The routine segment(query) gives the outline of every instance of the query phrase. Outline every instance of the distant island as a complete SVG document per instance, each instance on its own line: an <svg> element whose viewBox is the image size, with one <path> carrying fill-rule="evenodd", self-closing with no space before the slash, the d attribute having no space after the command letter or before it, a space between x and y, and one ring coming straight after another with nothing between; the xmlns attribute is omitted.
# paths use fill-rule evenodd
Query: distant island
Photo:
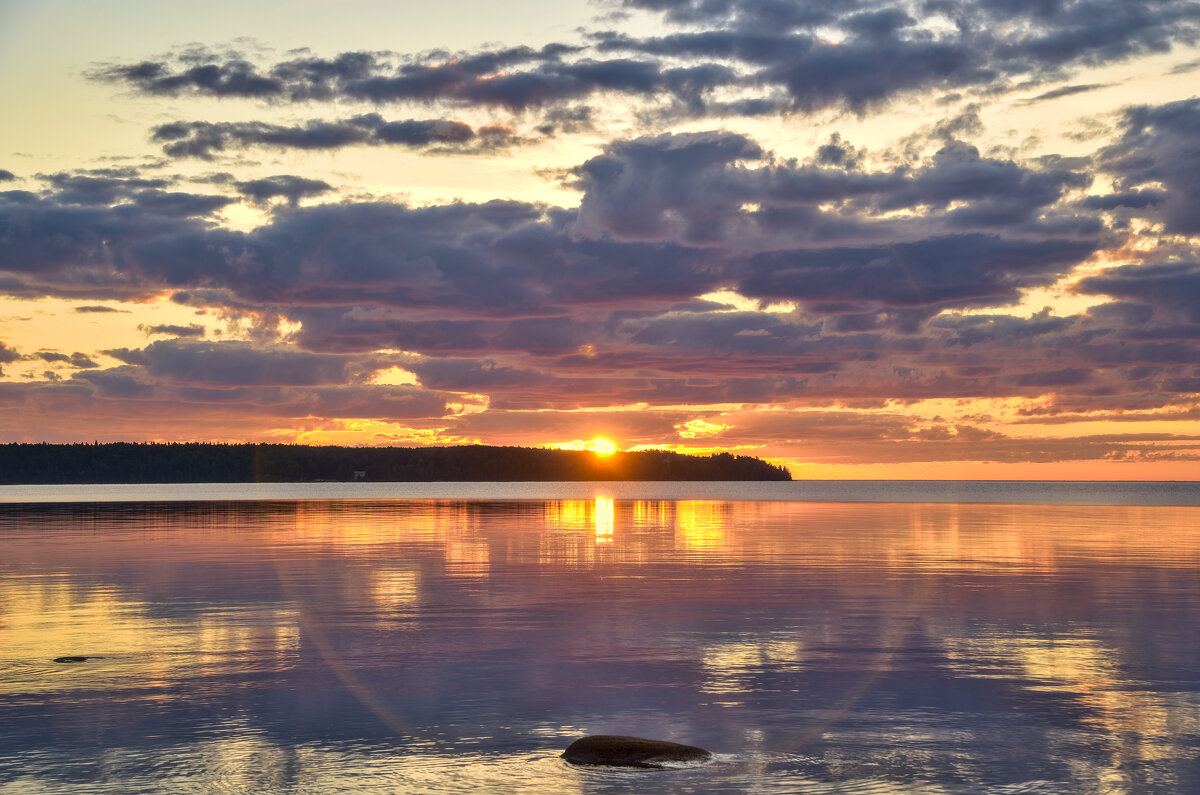
<svg viewBox="0 0 1200 795"><path fill-rule="evenodd" d="M279 444L162 443L12 443L0 445L0 485L91 484L300 482L567 481L631 480L638 481L791 481L788 470L753 457L723 453L701 456L654 450L599 455L588 451L476 445L420 448L316 446Z"/></svg>

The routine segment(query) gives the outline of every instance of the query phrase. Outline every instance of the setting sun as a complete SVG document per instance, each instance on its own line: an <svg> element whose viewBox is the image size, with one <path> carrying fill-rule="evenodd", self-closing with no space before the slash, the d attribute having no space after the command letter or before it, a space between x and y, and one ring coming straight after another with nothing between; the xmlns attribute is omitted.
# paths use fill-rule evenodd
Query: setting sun
<svg viewBox="0 0 1200 795"><path fill-rule="evenodd" d="M597 437L587 443L586 449L601 456L607 456L612 455L618 451L618 447L612 440L602 437Z"/></svg>

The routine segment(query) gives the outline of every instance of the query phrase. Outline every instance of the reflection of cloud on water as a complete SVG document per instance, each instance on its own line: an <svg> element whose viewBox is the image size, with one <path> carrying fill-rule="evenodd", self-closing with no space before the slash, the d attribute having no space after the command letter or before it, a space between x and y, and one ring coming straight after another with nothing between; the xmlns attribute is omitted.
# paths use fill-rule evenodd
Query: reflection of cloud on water
<svg viewBox="0 0 1200 795"><path fill-rule="evenodd" d="M1153 768L1160 782L1190 759L1187 738L1200 734L1196 695L1151 691L1138 671L1184 680L1194 660L1196 530L1195 511L1002 506L626 501L592 497L586 500L271 504L257 510L180 507L137 526L128 509L118 530L94 517L34 528L0 516L10 568L0 573L0 647L4 657L43 660L36 677L4 670L4 692L36 693L58 688L60 702L76 704L79 684L118 683L81 709L80 726L122 710L109 735L142 739L141 713L153 698L162 742L153 747L175 759L173 727L193 726L201 744L227 727L245 744L224 749L212 764L295 765L323 784L342 781L338 765L389 762L397 783L434 781L426 767L508 741L536 749L564 746L556 732L633 732L676 739L803 768L791 782L879 774L892 783L934 774L984 776L998 749L1074 782L1129 782L1124 766ZM98 637L121 654L69 670L47 662L62 653L94 654ZM380 748L342 758L314 751L330 735L354 744L369 736ZM198 708L178 695L203 688L210 712L189 724ZM31 710L19 716L23 732L46 722Z"/></svg>
<svg viewBox="0 0 1200 795"><path fill-rule="evenodd" d="M1078 721L1107 735L1109 756L1103 761L1072 759L1071 763L1079 780L1093 779L1115 785L1123 781L1127 771L1137 763L1177 758L1188 749L1180 746L1180 738L1200 735L1200 694L1150 689L1127 672L1121 649L1080 631L1045 636L999 631L969 637L945 638L943 642L951 669L961 676L1007 680L1030 692L1058 695L1086 710ZM1068 732L1059 737L1064 744L1073 741ZM1076 755L1063 753L1069 759Z"/></svg>
<svg viewBox="0 0 1200 795"><path fill-rule="evenodd" d="M0 596L4 619L0 632L0 657L26 665L27 678L14 672L0 678L0 694L70 690L80 687L126 687L160 693L162 699L176 696L171 692L182 679L285 669L293 664L300 645L299 615L293 607L271 604L214 606L173 615L170 609L141 599L112 586L83 587L65 577L51 575L7 580ZM53 658L69 654L100 657L85 669L56 667L49 676L44 668ZM88 677L60 675L85 670Z"/></svg>
<svg viewBox="0 0 1200 795"><path fill-rule="evenodd" d="M473 532L456 529L446 533L442 539L446 575L454 577L485 577L489 574L490 554L488 544Z"/></svg>
<svg viewBox="0 0 1200 795"><path fill-rule="evenodd" d="M370 574L372 581L371 592L372 600L377 607L384 611L414 607L420 602L420 575L418 571L405 569L386 569L382 568Z"/></svg>
<svg viewBox="0 0 1200 795"><path fill-rule="evenodd" d="M754 687L749 678L764 670L770 670L777 673L798 670L803 658L803 642L796 637L787 633L763 635L748 635L703 646L697 651L704 674L700 687L701 692L716 694L729 694L744 693Z"/></svg>

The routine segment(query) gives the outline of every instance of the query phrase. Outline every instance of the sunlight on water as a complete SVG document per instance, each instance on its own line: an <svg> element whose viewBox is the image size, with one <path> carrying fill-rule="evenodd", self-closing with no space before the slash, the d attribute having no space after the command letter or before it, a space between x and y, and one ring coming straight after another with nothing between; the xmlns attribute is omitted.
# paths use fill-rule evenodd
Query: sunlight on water
<svg viewBox="0 0 1200 795"><path fill-rule="evenodd" d="M514 500L297 501L6 506L0 513L0 789L4 791L421 792L1186 792L1200 787L1200 509L1193 507L620 499L598 493L586 499ZM712 765L665 771L574 768L557 757L570 740L587 733L633 734L701 745L719 754ZM83 662L55 663L64 654L89 657Z"/></svg>
<svg viewBox="0 0 1200 795"><path fill-rule="evenodd" d="M594 515L595 535L597 543L611 543L613 540L615 521L614 503L612 499L607 497L596 497L594 507Z"/></svg>

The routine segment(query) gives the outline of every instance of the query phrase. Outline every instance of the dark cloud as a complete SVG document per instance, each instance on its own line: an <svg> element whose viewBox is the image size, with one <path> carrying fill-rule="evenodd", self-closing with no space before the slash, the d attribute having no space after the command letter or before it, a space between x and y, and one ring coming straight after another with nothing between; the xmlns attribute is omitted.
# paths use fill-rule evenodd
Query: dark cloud
<svg viewBox="0 0 1200 795"><path fill-rule="evenodd" d="M1157 194L1162 199L1151 203L1159 212L1168 232L1187 234L1200 234L1200 140L1194 132L1200 128L1200 97L1156 106L1143 105L1125 109L1122 120L1122 134L1117 142L1101 151L1099 159L1100 168L1115 176L1118 189L1128 194L1140 188Z"/></svg>
<svg viewBox="0 0 1200 795"><path fill-rule="evenodd" d="M1079 84L1065 86L1042 93L1020 103L1027 105L1060 98L1075 95L1109 87L1112 84Z"/></svg>
<svg viewBox="0 0 1200 795"><path fill-rule="evenodd" d="M174 217L198 217L210 215L237 201L231 197L205 194L194 194L176 191L168 192L156 190L144 190L133 195L133 204L149 213Z"/></svg>
<svg viewBox="0 0 1200 795"><path fill-rule="evenodd" d="M605 154L592 159L575 170L576 185L584 194L577 231L594 235L607 234L626 240L658 240L679 238L700 243L721 239L738 197L721 189L735 186L721 184L727 167L742 161L762 160L765 152L750 139L734 133L714 132L662 136L610 143ZM681 223L683 228L676 231L667 228Z"/></svg>
<svg viewBox="0 0 1200 795"><path fill-rule="evenodd" d="M818 347L810 345L821 333L821 324L804 324L791 315L732 311L731 312L673 313L626 323L634 342L680 350L703 350L725 354L750 355L789 354L793 371L824 372L837 367L822 359ZM815 368L813 358L817 359Z"/></svg>
<svg viewBox="0 0 1200 795"><path fill-rule="evenodd" d="M0 365L11 363L19 360L23 358L19 351L8 346L4 341L0 341ZM4 374L2 368L0 368L0 375Z"/></svg>
<svg viewBox="0 0 1200 795"><path fill-rule="evenodd" d="M256 66L237 57L218 63L188 63L189 59L182 59L177 71L165 62L145 61L130 65L105 65L91 72L93 79L122 84L149 94L173 96L185 93L196 93L219 97L242 97L268 99L279 97L285 93L283 80L259 74Z"/></svg>
<svg viewBox="0 0 1200 795"><path fill-rule="evenodd" d="M334 187L321 180L310 179L292 175L278 175L269 177L235 183L236 189L254 204L264 205L275 199L285 199L290 206L296 207L301 199L320 195L332 191Z"/></svg>
<svg viewBox="0 0 1200 795"><path fill-rule="evenodd" d="M569 175L582 194L578 210L512 201L411 207L383 201L298 205L329 187L283 176L260 184L223 180L248 195L298 204L246 232L220 228L201 217L152 211L135 199L148 188L114 192L112 205L60 201L54 192L0 196L0 277L18 294L110 298L146 297L171 290L177 303L208 309L260 331L257 343L177 339L107 352L123 363L94 378L72 377L94 400L123 393L151 403L173 399L296 418L346 405L404 414L388 392L369 391L371 374L395 365L417 374L419 390L395 401L427 406L464 402L460 393L488 395L490 411L559 410L623 405L828 405L832 401L1017 396L1129 404L1135 391L1145 406L1176 404L1198 380L1195 266L1180 263L1105 271L1082 281L1077 289L1114 300L1081 315L1017 317L994 307L1020 301L1028 288L1050 287L1102 248L1121 244L1104 227L1117 212L1156 212L1163 191L1142 182L1099 197L1075 198L1089 184L1088 159L988 157L954 136L969 133L977 116L967 111L927 131L937 151L909 162L874 158L839 136L826 139L806 160L781 160L744 135L718 131L616 140ZM736 291L760 304L697 299L721 289ZM274 342L282 318L299 325L285 345ZM187 328L152 328L184 338Z"/></svg>
<svg viewBox="0 0 1200 795"><path fill-rule="evenodd" d="M870 2L794 4L753 0L698 0L683 2L630 0L630 5L664 13L672 22L698 29L639 40L614 34L597 37L600 51L625 51L688 59L720 58L740 61L756 83L784 86L794 108L805 111L841 106L862 114L909 92L995 88L1008 89L1008 81L1018 78L1027 83L1060 79L1063 71L1170 49L1173 44L1195 41L1200 8L1189 0L1169 0L1140 4L1123 3L1118 0L1080 0L1076 2L960 2L956 0L924 4L920 20L888 3ZM825 41L816 30L840 30L840 41Z"/></svg>
<svg viewBox="0 0 1200 795"><path fill-rule="evenodd" d="M153 397L155 393L153 385L136 377L136 369L131 367L118 367L75 374L72 378L73 382L91 384L95 389L94 393L97 397L120 400L147 400Z"/></svg>
<svg viewBox="0 0 1200 795"><path fill-rule="evenodd" d="M444 359L425 359L407 363L407 368L416 374L426 388L456 391L491 391L515 388L521 391L539 389L556 381L553 377L533 369L499 363L491 359L466 359L448 358Z"/></svg>
<svg viewBox="0 0 1200 795"><path fill-rule="evenodd" d="M479 319L444 319L445 312L435 311L424 317L413 311L398 312L380 307L364 307L354 305L327 307L288 307L288 316L302 323L295 340L309 350L334 353L371 351L381 349L395 349L431 352L483 353L492 348L491 340L495 332L493 323ZM188 300L196 300L202 303L209 299L189 296Z"/></svg>
<svg viewBox="0 0 1200 795"><path fill-rule="evenodd" d="M1026 241L974 234L929 239L924 241L869 248L842 248L811 251L774 252L755 255L750 262L750 275L738 285L744 294L763 299L790 299L865 308L881 305L903 307L948 305L965 306L1011 302L1019 298L1021 289L1049 285L1094 251L1095 244L1068 240Z"/></svg>
<svg viewBox="0 0 1200 795"><path fill-rule="evenodd" d="M128 312L128 310L121 310L111 307L100 305L84 305L74 307L72 312L79 313L107 313Z"/></svg>
<svg viewBox="0 0 1200 795"><path fill-rule="evenodd" d="M761 0L757 3L746 0L621 0L622 6L663 13L673 22L688 25L696 24L736 28L740 30L779 31L830 25L837 21L841 14L851 14L872 8L873 4L859 0L814 0L804 3L792 3L785 0Z"/></svg>
<svg viewBox="0 0 1200 795"><path fill-rule="evenodd" d="M193 157L208 160L228 150L240 150L257 146L285 149L318 150L332 150L354 145L390 145L418 148L437 146L459 146L476 140L478 132L465 123L443 119L388 121L378 114L371 113L339 121L312 120L302 125L287 126L262 122L174 122L157 126L152 131L152 140L162 143L164 153L173 157ZM495 146L495 127L479 130L489 146Z"/></svg>
<svg viewBox="0 0 1200 795"><path fill-rule="evenodd" d="M170 180L159 178L149 179L137 177L96 176L88 174L68 173L56 173L43 176L45 180L52 186L59 201L70 204L91 205L107 205L123 199L128 199L145 190L160 190L170 185Z"/></svg>
<svg viewBox="0 0 1200 795"><path fill-rule="evenodd" d="M1165 313L1193 323L1200 323L1200 264L1192 262L1116 267L1081 280L1076 287L1080 292L1105 295L1134 302L1136 306L1152 306ZM1193 339L1200 341L1200 329L1195 329Z"/></svg>
<svg viewBox="0 0 1200 795"><path fill-rule="evenodd" d="M1149 189L1124 191L1120 193L1088 196L1081 202L1085 208L1091 210L1112 210L1120 208L1128 208L1140 210L1160 204L1166 200L1167 196L1165 191Z"/></svg>
<svg viewBox="0 0 1200 795"><path fill-rule="evenodd" d="M592 107L585 105L578 106L566 106L549 109L543 116L537 131L546 136L553 136L560 133L572 134L592 131L595 127L596 113Z"/></svg>
<svg viewBox="0 0 1200 795"><path fill-rule="evenodd" d="M35 353L31 358L36 358L49 363L60 363L70 367L81 369L94 369L100 366L87 355L81 352L76 352L69 355L56 351L43 350Z"/></svg>
<svg viewBox="0 0 1200 795"><path fill-rule="evenodd" d="M901 7L883 0L789 3L778 0L695 0L691 2L635 0L628 5L662 13L674 28L659 36L637 38L612 32L585 33L587 45L556 43L539 49L523 46L457 52L433 51L415 55L353 51L326 58L307 54L259 66L240 53L219 53L193 48L171 57L129 65L102 65L91 77L153 95L235 97L270 102L353 101L483 107L519 113L577 106L602 93L639 99L667 114L697 117L845 108L862 115L912 93L986 93L1060 82L1074 70L1164 51L1200 37L1200 7L1192 0L1071 0L1029 2L945 0ZM373 133L345 122L328 125L314 122L305 128L228 131L227 137L278 136L311 148L329 148ZM177 155L210 156L221 147L177 140L167 148ZM1098 84L1072 84L1038 95L1036 102L1096 88ZM558 128L547 118L545 130Z"/></svg>
<svg viewBox="0 0 1200 795"><path fill-rule="evenodd" d="M0 228L7 230L0 251L0 272L6 272L12 281L4 288L17 294L50 295L91 299L140 298L168 283L184 283L216 277L229 270L228 245L240 239L240 234L217 229L200 219L155 213L134 203L109 206L67 204L50 198L7 200L0 196Z"/></svg>
<svg viewBox="0 0 1200 795"><path fill-rule="evenodd" d="M120 84L149 94L186 95L299 101L343 99L364 100L377 103L442 101L454 104L500 107L516 111L573 102L600 92L616 92L648 97L663 92L687 100L697 100L711 89L737 82L735 71L718 63L670 67L651 59L577 57L567 61L562 58L580 49L560 43L537 50L521 47L471 53L434 52L405 60L365 53L343 53L330 60L313 57L284 61L264 70L237 55L206 54L207 63L195 64L183 59L144 62L133 65L108 65L91 72L94 79Z"/></svg>
<svg viewBox="0 0 1200 795"><path fill-rule="evenodd" d="M40 176L50 187L49 194L57 204L105 207L119 202L134 206L149 214L174 217L207 216L236 201L225 196L164 190L172 185L172 179L160 177L150 178L140 177L137 169L127 168L109 169L94 169L82 172L62 172ZM11 202L15 197L13 193L4 194Z"/></svg>
<svg viewBox="0 0 1200 795"><path fill-rule="evenodd" d="M149 430L169 438L271 438L271 427L317 427L331 419L359 418L408 423L430 422L445 426L455 410L447 405L453 397L415 387L349 384L302 387L188 385L150 376L139 366L124 365L113 368L75 372L66 380L51 372L44 381L29 383L0 383L0 417L20 417L33 424L34 430L10 424L4 430L10 437L33 441L93 439L100 432L116 439L143 439Z"/></svg>
<svg viewBox="0 0 1200 795"><path fill-rule="evenodd" d="M1047 335L1060 335L1071 328L1074 323L1073 319L1054 316L1046 309L1029 318L1021 318L999 314L951 315L938 317L931 321L931 328L953 330L953 336L946 341L950 345L959 345L967 348L982 344L1002 345L1006 347L1028 346L1034 339ZM1054 336L1054 342L1058 341L1062 336Z"/></svg>
<svg viewBox="0 0 1200 795"><path fill-rule="evenodd" d="M196 342L184 340L161 340L141 349L115 349L104 352L127 364L137 366L150 377L168 379L172 382L222 386L252 385L257 386L317 386L347 383L352 380L353 362L345 357L311 353L280 347L263 349L244 342Z"/></svg>
<svg viewBox="0 0 1200 795"><path fill-rule="evenodd" d="M762 299L789 299L867 309L877 306L915 307L944 305L965 306L1016 302L1022 289L1048 285L1086 258L1096 248L1094 243L1066 240L1012 240L992 235L972 234L933 238L915 243L896 243L885 247L845 248L756 254L750 261L748 277L738 285L743 294Z"/></svg>
<svg viewBox="0 0 1200 795"><path fill-rule="evenodd" d="M12 181L16 179L16 177L14 173L5 169L0 169L0 182L8 181Z"/></svg>
<svg viewBox="0 0 1200 795"><path fill-rule="evenodd" d="M138 326L138 329L147 335L154 335L159 334L168 335L176 337L203 337L205 333L205 326L198 324L190 324L186 326L167 324L163 324L149 325L143 324Z"/></svg>
<svg viewBox="0 0 1200 795"><path fill-rule="evenodd" d="M1175 65L1169 72L1169 74L1181 74L1186 73L1200 69L1200 59L1194 59Z"/></svg>
<svg viewBox="0 0 1200 795"><path fill-rule="evenodd" d="M924 163L868 172L859 166L864 154L838 136L820 148L809 163L769 160L757 144L736 133L713 132L661 136L609 143L605 153L574 169L575 185L584 192L576 234L625 240L674 240L694 245L728 244L763 238L794 244L929 235L935 230L946 232L1009 230L1040 234L1098 235L1102 226L1092 217L1068 216L1061 222L1045 211L1071 190L1087 187L1092 178L1085 172L1064 167L1062 163L1031 164L985 157L973 146L952 139ZM873 222L871 217L903 209L921 210L924 217L906 222Z"/></svg>

